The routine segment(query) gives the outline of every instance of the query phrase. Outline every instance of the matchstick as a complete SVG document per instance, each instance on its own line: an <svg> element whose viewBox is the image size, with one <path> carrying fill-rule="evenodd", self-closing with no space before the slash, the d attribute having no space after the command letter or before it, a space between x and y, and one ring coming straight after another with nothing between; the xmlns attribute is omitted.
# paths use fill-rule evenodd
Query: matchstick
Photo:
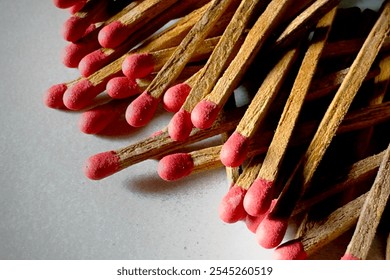
<svg viewBox="0 0 390 280"><path fill-rule="evenodd" d="M170 58L175 51L176 51L177 47L169 48L146 53L138 53L132 54L126 57L122 64L122 71L124 75L130 79L142 78L154 72L158 72ZM207 59L213 51L215 47L218 43L221 37L212 37L204 40L200 45L194 52L188 62L196 62Z"/></svg>
<svg viewBox="0 0 390 280"><path fill-rule="evenodd" d="M370 190L362 208L360 214L353 236L342 259L345 260L361 260L366 259L369 250L374 237L383 212L387 204L390 194L390 143L380 165L376 178Z"/></svg>
<svg viewBox="0 0 390 280"><path fill-rule="evenodd" d="M261 223L257 231L257 240L260 245L267 248L277 247L283 238L287 228L288 220L297 202L308 187L319 164L347 111L379 51L389 31L390 25L390 2L386 1L382 12L358 54L347 75L333 99L322 120L317 131L306 152L293 172L283 189L274 208Z"/></svg>
<svg viewBox="0 0 390 280"><path fill-rule="evenodd" d="M249 66L265 42L279 23L290 1L286 0L272 0L268 5L265 10L255 23L249 32L235 57L216 84L212 91L195 106L191 113L191 121L194 126L201 129L206 129L212 125L223 106L239 83Z"/></svg>
<svg viewBox="0 0 390 280"><path fill-rule="evenodd" d="M131 10L131 12L125 14L117 20L107 25L99 32L98 39L102 47L109 48L116 48L123 42L133 33L143 27L161 13L162 13L171 6L175 4L179 0L143 0Z"/></svg>
<svg viewBox="0 0 390 280"><path fill-rule="evenodd" d="M168 61L164 65L147 89L138 97L134 101L130 103L126 112L126 119L129 124L134 127L138 127L145 126L153 117L164 92L170 87L192 56L196 50L204 40L218 20L231 4L235 4L233 0L213 0L208 8L201 18L193 27L179 45Z"/></svg>
<svg viewBox="0 0 390 280"><path fill-rule="evenodd" d="M72 6L79 4L81 2L85 2L82 0L53 0L54 5L59 8L63 9L70 8Z"/></svg>
<svg viewBox="0 0 390 280"><path fill-rule="evenodd" d="M128 53L127 53L114 61L95 72L86 78L81 78L65 92L63 100L66 107L72 110L80 110L88 106L97 95L102 92L111 78L122 75L121 66ZM177 22L171 27L156 34L147 40L140 46L136 49L130 51L131 53L136 52L146 52L170 47L178 41L182 41L183 35L185 36L204 12L205 9L200 8ZM166 21L171 19L171 15L165 13L162 16L155 20L153 25L149 25L131 37L132 43L138 43L138 36L143 37L144 33L148 33L149 29L153 30L161 24L165 24Z"/></svg>
<svg viewBox="0 0 390 280"><path fill-rule="evenodd" d="M390 233L389 233L387 238L386 253L386 260L390 260Z"/></svg>
<svg viewBox="0 0 390 280"><path fill-rule="evenodd" d="M66 83L62 83L51 86L45 93L43 97L43 103L48 107L54 109L64 109L65 107L63 100L64 92L65 94L66 90L81 81L81 77L72 81Z"/></svg>
<svg viewBox="0 0 390 280"><path fill-rule="evenodd" d="M335 7L319 21L315 30L312 43L308 48L306 52L281 116L271 143L264 160L263 165L256 179L246 194L244 200L244 208L249 215L256 216L262 215L269 208L272 198L274 181L276 180L277 176L297 120L305 99L310 87L311 82L315 74L320 57L326 43L337 10ZM241 140L251 136L250 133L252 127L245 128L245 122L244 129L239 130L238 143L245 142ZM232 150L236 149L234 144Z"/></svg>
<svg viewBox="0 0 390 280"><path fill-rule="evenodd" d="M212 90L212 89L223 71L231 61L233 57L237 54L237 49L242 43L242 39L245 29L247 28L254 11L259 8L259 0L251 0L249 1L242 1L225 30L218 44L214 50L193 86L181 109L173 116L168 126L168 131L173 140L180 141L184 141L189 135L193 126L190 117L191 112L197 103Z"/></svg>
<svg viewBox="0 0 390 280"><path fill-rule="evenodd" d="M319 220L311 220L308 216L302 223L296 234L296 238L285 243L276 248L274 252L274 259L285 260L301 260L306 259L311 255L316 252L346 232L354 226L359 218L359 214L364 202L368 195L368 193L362 195L336 210L323 219Z"/></svg>

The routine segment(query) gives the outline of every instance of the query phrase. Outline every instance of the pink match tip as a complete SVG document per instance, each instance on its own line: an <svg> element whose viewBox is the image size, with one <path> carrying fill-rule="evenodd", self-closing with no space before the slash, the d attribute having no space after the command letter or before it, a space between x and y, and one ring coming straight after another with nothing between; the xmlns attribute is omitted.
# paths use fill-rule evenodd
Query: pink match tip
<svg viewBox="0 0 390 280"><path fill-rule="evenodd" d="M101 29L98 35L98 39L101 46L105 48L115 48L121 44L128 36L128 28L119 21L115 21Z"/></svg>
<svg viewBox="0 0 390 280"><path fill-rule="evenodd" d="M275 219L271 218L269 213L262 221L257 229L256 234L256 239L260 246L267 249L271 249L277 247L282 241L286 232L288 225L288 221L284 219Z"/></svg>
<svg viewBox="0 0 390 280"><path fill-rule="evenodd" d="M79 0L53 0L54 5L59 8L64 9L69 8L74 5L79 4L77 3L81 1Z"/></svg>
<svg viewBox="0 0 390 280"><path fill-rule="evenodd" d="M131 102L126 111L126 120L131 126L136 127L140 127L144 126L150 122L154 115L156 111L158 106L159 100L153 97L147 92L144 92L139 96L132 102Z"/></svg>
<svg viewBox="0 0 390 280"><path fill-rule="evenodd" d="M291 240L281 245L274 250L274 259L277 260L303 260L307 259L307 254L304 249L303 244L298 240Z"/></svg>
<svg viewBox="0 0 390 280"><path fill-rule="evenodd" d="M90 24L89 22L82 18L75 16L71 16L69 19L64 22L62 29L62 34L64 39L71 42L74 42L82 38Z"/></svg>
<svg viewBox="0 0 390 280"><path fill-rule="evenodd" d="M168 89L165 93L163 99L163 103L164 109L168 111L168 112L172 112L174 113L179 111L181 107L184 103L191 90L191 87L186 83L181 83L176 85L175 85Z"/></svg>
<svg viewBox="0 0 390 280"><path fill-rule="evenodd" d="M182 108L179 112L175 113L173 117L171 119L168 125L168 132L171 138L175 141L185 141L189 136L193 128L193 126L191 120L191 114Z"/></svg>
<svg viewBox="0 0 390 280"><path fill-rule="evenodd" d="M107 60L107 56L104 52L99 49L88 54L81 59L78 65L79 70L80 72L83 77L87 77L94 73L105 65L105 61Z"/></svg>
<svg viewBox="0 0 390 280"><path fill-rule="evenodd" d="M243 163L246 158L249 146L248 138L244 136L237 132L234 132L228 139L224 144L221 149L220 158L222 162L225 166L234 167L238 167Z"/></svg>
<svg viewBox="0 0 390 280"><path fill-rule="evenodd" d="M74 14L78 12L85 6L86 2L86 0L80 0L80 1L69 8L69 12L72 14Z"/></svg>
<svg viewBox="0 0 390 280"><path fill-rule="evenodd" d="M91 104L93 99L102 91L98 87L94 86L89 80L83 79L71 87L66 90L63 97L63 101L66 107L71 110L80 110L85 108Z"/></svg>
<svg viewBox="0 0 390 280"><path fill-rule="evenodd" d="M135 54L132 54L126 57L122 64L122 71L124 75L131 79L143 78L150 74L154 71L155 62L154 61L153 56L147 53L139 53Z"/></svg>
<svg viewBox="0 0 390 280"><path fill-rule="evenodd" d="M85 40L81 40L75 43L70 43L63 49L62 54L62 61L64 65L70 68L75 68L79 67L79 64L82 59L87 55L95 50L100 47L100 46L95 38L89 38Z"/></svg>
<svg viewBox="0 0 390 280"><path fill-rule="evenodd" d="M269 212L274 206L275 205L277 200L275 198L271 203L271 205L268 211L265 213L261 215L257 216L252 216L248 214L245 220L245 222L247 227L251 232L256 233L257 229L260 224L264 219Z"/></svg>
<svg viewBox="0 0 390 280"><path fill-rule="evenodd" d="M121 99L129 97L141 93L141 89L140 88L136 82L126 77L115 77L110 80L107 84L106 89L108 95L115 99Z"/></svg>
<svg viewBox="0 0 390 280"><path fill-rule="evenodd" d="M273 182L258 178L252 184L245 196L244 201L244 207L247 213L253 216L259 216L265 213L269 208L271 204L273 191Z"/></svg>
<svg viewBox="0 0 390 280"><path fill-rule="evenodd" d="M58 84L50 87L46 92L43 98L43 101L46 106L50 108L57 109L61 109L65 107L65 106L63 102L63 98L64 94L68 88L66 84Z"/></svg>
<svg viewBox="0 0 390 280"><path fill-rule="evenodd" d="M191 119L194 126L200 129L206 129L211 127L219 114L220 108L213 102L205 100L202 100L196 105L191 114Z"/></svg>
<svg viewBox="0 0 390 280"><path fill-rule="evenodd" d="M246 190L237 185L232 186L223 198L218 208L219 212L219 216L221 220L227 223L234 223L238 221L246 218L247 214L244 209L242 204L244 196L245 196Z"/></svg>
<svg viewBox="0 0 390 280"><path fill-rule="evenodd" d="M194 167L193 159L190 154L186 153L178 153L170 155L164 157L159 161L158 168L158 173L161 178L167 181L172 181L180 179L190 175Z"/></svg>
<svg viewBox="0 0 390 280"><path fill-rule="evenodd" d="M84 166L84 172L87 177L93 180L99 180L109 176L119 171L120 169L120 160L118 156L115 151L110 151L106 152L100 153L89 158Z"/></svg>
<svg viewBox="0 0 390 280"><path fill-rule="evenodd" d="M350 254L346 254L340 259L343 260L361 260L360 258L353 256L355 255Z"/></svg>

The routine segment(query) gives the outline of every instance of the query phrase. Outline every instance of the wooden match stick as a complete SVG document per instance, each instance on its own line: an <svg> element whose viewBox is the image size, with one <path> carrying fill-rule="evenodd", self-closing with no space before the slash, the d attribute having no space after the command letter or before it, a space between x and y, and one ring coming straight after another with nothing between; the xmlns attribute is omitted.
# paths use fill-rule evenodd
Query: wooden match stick
<svg viewBox="0 0 390 280"><path fill-rule="evenodd" d="M147 24L154 18L158 15L166 10L171 6L175 4L179 0L143 0L131 10L131 12L125 14L118 19L118 20L107 25L99 32L98 39L102 47L109 48L116 48L123 42L133 33Z"/></svg>
<svg viewBox="0 0 390 280"><path fill-rule="evenodd" d="M274 255L274 259L297 260L307 259L312 254L319 251L320 249L346 232L354 226L359 218L359 214L364 202L368 195L368 193L362 195L331 213L326 218L319 220L311 220L308 216L302 223L296 234L296 238L281 245L275 249Z"/></svg>
<svg viewBox="0 0 390 280"><path fill-rule="evenodd" d="M199 76L196 82L192 88L182 107L172 118L168 126L168 131L173 140L180 141L184 141L189 135L193 126L190 117L192 110L199 101L211 91L223 71L231 61L233 57L237 54L238 48L242 42L242 38L252 16L255 10L259 9L259 0L250 0L248 1L242 1L225 30L218 44L212 53L205 66L199 74Z"/></svg>
<svg viewBox="0 0 390 280"><path fill-rule="evenodd" d="M66 107L72 110L79 110L84 108L90 104L95 97L105 89L106 85L111 78L122 75L121 68L123 61L129 53L140 52L147 52L155 50L162 49L177 45L177 41L180 42L202 15L206 9L200 8L177 22L170 27L154 35L137 48L123 55L119 58L95 72L87 78L82 78L65 92L64 97L64 103ZM137 34L142 38L144 33L148 34L149 28L153 30L161 24L165 24L167 20L171 19L171 13L164 13L161 17L155 19L154 24L147 26L137 33L130 37L134 44L139 42Z"/></svg>
<svg viewBox="0 0 390 280"><path fill-rule="evenodd" d="M274 208L261 223L257 231L257 239L260 245L269 248L275 247L280 244L287 228L288 220L297 202L308 187L319 164L347 111L379 51L390 29L390 2L386 0L383 10L352 65L347 75L333 99L322 120L317 131L306 152L300 161L284 187Z"/></svg>
<svg viewBox="0 0 390 280"><path fill-rule="evenodd" d="M389 233L387 238L386 253L386 260L390 260L390 233Z"/></svg>
<svg viewBox="0 0 390 280"><path fill-rule="evenodd" d="M212 0L208 8L201 18L193 27L184 39L183 39L170 58L159 72L156 77L149 86L144 93L143 93L130 104L126 112L126 119L129 124L134 127L140 127L146 125L153 117L164 92L169 88L178 76L195 51L200 45L220 18L230 5L236 3L232 0Z"/></svg>
<svg viewBox="0 0 390 280"><path fill-rule="evenodd" d="M279 23L290 1L286 0L272 0L268 5L265 10L252 27L245 39L239 51L222 76L218 81L212 91L197 104L191 113L191 120L194 126L201 129L205 129L211 126L217 117L220 111L245 73L247 69L265 42Z"/></svg>
<svg viewBox="0 0 390 280"><path fill-rule="evenodd" d="M165 49L159 50L147 53L137 53L127 56L122 65L122 71L129 79L133 79L142 78L154 72L158 72L170 58L175 51L176 51L177 47L173 47ZM213 51L215 47L218 43L221 37L212 37L204 40L202 44L196 49L191 57L188 62L196 62L207 59Z"/></svg>
<svg viewBox="0 0 390 280"><path fill-rule="evenodd" d="M328 13L318 22L312 43L308 48L306 52L283 111L271 143L258 176L244 198L244 205L246 212L252 216L260 216L268 210L272 199L274 181L276 180L280 167L284 157L292 134L311 83L317 68L318 63L327 40L337 9L335 8ZM238 142L246 137L250 136L251 125L246 130L244 122L244 129L239 130L238 138Z"/></svg>
<svg viewBox="0 0 390 280"><path fill-rule="evenodd" d="M360 214L354 233L345 253L345 255L341 258L344 260L361 260L366 259L369 250L374 237L383 212L387 204L390 194L390 143L380 165L376 178L370 190L362 208Z"/></svg>

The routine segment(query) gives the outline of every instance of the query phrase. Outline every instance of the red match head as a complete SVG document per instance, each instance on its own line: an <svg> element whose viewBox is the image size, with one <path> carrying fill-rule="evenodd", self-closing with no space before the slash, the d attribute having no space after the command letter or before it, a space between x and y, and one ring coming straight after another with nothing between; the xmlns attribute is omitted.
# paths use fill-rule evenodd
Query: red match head
<svg viewBox="0 0 390 280"><path fill-rule="evenodd" d="M66 84L58 84L50 87L46 92L43 98L43 101L46 106L50 108L56 109L60 109L65 108L64 101L63 103L63 98L64 94L68 88Z"/></svg>
<svg viewBox="0 0 390 280"><path fill-rule="evenodd" d="M252 233L256 233L256 231L259 225L262 221L264 219L265 215L263 215L256 217L249 215L247 215L245 219L245 223L247 227Z"/></svg>
<svg viewBox="0 0 390 280"><path fill-rule="evenodd" d="M53 0L54 5L59 8L64 9L69 8L74 5L78 4L78 3L82 1L78 0Z"/></svg>
<svg viewBox="0 0 390 280"><path fill-rule="evenodd" d="M222 163L226 166L233 167L237 167L241 165L244 161L246 159L249 146L249 140L244 136L237 132L234 132L223 145L220 156Z"/></svg>
<svg viewBox="0 0 390 280"><path fill-rule="evenodd" d="M211 127L216 119L220 111L220 108L213 102L206 100L202 100L196 105L191 114L191 119L194 126L200 129L207 129Z"/></svg>
<svg viewBox="0 0 390 280"><path fill-rule="evenodd" d="M150 122L154 115L156 111L158 106L159 100L153 97L147 92L145 91L132 102L131 102L126 111L126 120L131 126L136 127L140 127L144 126Z"/></svg>
<svg viewBox="0 0 390 280"><path fill-rule="evenodd" d="M82 18L76 16L72 16L67 20L64 22L62 29L62 34L64 39L71 42L74 42L82 38L88 28L90 24L90 23Z"/></svg>
<svg viewBox="0 0 390 280"><path fill-rule="evenodd" d="M174 114L174 115L171 119L168 125L168 132L171 138L175 141L185 141L189 136L193 128L192 122L191 121L191 117L190 113L183 109L180 110L180 111Z"/></svg>
<svg viewBox="0 0 390 280"><path fill-rule="evenodd" d="M98 35L98 39L101 46L105 48L115 48L121 44L121 43L127 39L129 32L128 27L124 25L119 21L115 21L106 26L102 28Z"/></svg>
<svg viewBox="0 0 390 280"><path fill-rule="evenodd" d="M181 83L176 85L175 85L168 89L165 93L163 99L163 103L164 109L168 111L168 112L172 112L174 113L179 111L181 107L184 103L191 90L191 87L186 83Z"/></svg>
<svg viewBox="0 0 390 280"><path fill-rule="evenodd" d="M259 216L265 213L269 208L271 204L273 192L273 182L269 181L259 178L257 178L252 184L248 190L245 196L244 201L244 207L247 213L253 216Z"/></svg>
<svg viewBox="0 0 390 280"><path fill-rule="evenodd" d="M62 54L62 61L64 65L71 68L76 68L81 66L79 64L83 58L100 47L100 46L96 38L86 38L85 40L83 39L75 43L70 43L63 49Z"/></svg>
<svg viewBox="0 0 390 280"><path fill-rule="evenodd" d="M356 257L351 254L346 254L340 259L343 260L361 260L360 258Z"/></svg>
<svg viewBox="0 0 390 280"><path fill-rule="evenodd" d="M115 99L121 99L129 97L141 93L141 89L140 88L136 82L126 77L115 77L110 80L107 84L106 89L108 95Z"/></svg>
<svg viewBox="0 0 390 280"><path fill-rule="evenodd" d="M79 110L83 109L92 104L93 99L102 91L100 87L94 86L88 79L83 79L78 82L74 85L72 87L68 88L63 97L63 100L66 107L71 110Z"/></svg>
<svg viewBox="0 0 390 280"><path fill-rule="evenodd" d="M119 171L120 169L120 160L118 156L115 151L110 151L106 152L100 153L89 158L84 166L84 172L87 177L93 180L99 180L109 176Z"/></svg>
<svg viewBox="0 0 390 280"><path fill-rule="evenodd" d="M152 55L151 55L147 53L139 53L135 54L132 54L126 57L122 64L122 71L125 75L127 77L131 79L142 78L143 78L150 74L154 71L155 63Z"/></svg>
<svg viewBox="0 0 390 280"><path fill-rule="evenodd" d="M158 168L158 173L161 178L167 181L172 181L177 180L190 175L194 167L193 159L190 154L186 153L178 153L170 155L164 157L159 161Z"/></svg>
<svg viewBox="0 0 390 280"><path fill-rule="evenodd" d="M98 49L84 56L80 61L78 67L80 72L83 77L87 77L94 73L105 65L107 59L107 55L100 49Z"/></svg>
<svg viewBox="0 0 390 280"><path fill-rule="evenodd" d="M257 229L256 234L256 239L260 246L267 249L271 249L277 247L282 241L286 232L288 225L288 219L278 219L271 216L272 212L267 214Z"/></svg>
<svg viewBox="0 0 390 280"><path fill-rule="evenodd" d="M73 5L73 6L69 8L69 12L72 14L74 14L81 10L84 6L85 5L87 0L80 0L76 2L79 2Z"/></svg>
<svg viewBox="0 0 390 280"><path fill-rule="evenodd" d="M232 186L223 198L219 206L219 216L221 220L227 223L234 223L238 221L246 218L247 214L244 209L242 204L244 196L245 196L246 190L237 185Z"/></svg>
<svg viewBox="0 0 390 280"><path fill-rule="evenodd" d="M307 259L307 253L306 253L302 244L299 240L291 240L281 245L274 250L274 259L279 260L303 260Z"/></svg>

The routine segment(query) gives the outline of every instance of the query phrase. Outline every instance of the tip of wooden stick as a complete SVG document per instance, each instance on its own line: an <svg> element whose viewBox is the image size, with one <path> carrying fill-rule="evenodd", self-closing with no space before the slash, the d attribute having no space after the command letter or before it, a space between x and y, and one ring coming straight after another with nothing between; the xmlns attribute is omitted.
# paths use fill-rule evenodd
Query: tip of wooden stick
<svg viewBox="0 0 390 280"><path fill-rule="evenodd" d="M187 153L178 153L170 155L164 157L159 161L158 168L158 174L163 180L170 181L178 180L187 176L192 172L194 165L192 157Z"/></svg>
<svg viewBox="0 0 390 280"><path fill-rule="evenodd" d="M220 109L216 103L206 100L202 100L196 105L191 114L191 119L194 126L200 129L207 129L211 127L215 121L220 111Z"/></svg>
<svg viewBox="0 0 390 280"><path fill-rule="evenodd" d="M147 53L140 53L138 54L132 54L126 57L122 64L122 71L125 75L126 76L131 79L143 78L150 74L154 71L155 63L152 55L151 55Z"/></svg>
<svg viewBox="0 0 390 280"><path fill-rule="evenodd" d="M244 208L249 215L256 216L260 216L264 214L270 207L272 199L273 189L273 182L258 178L253 182L251 186L248 190L245 196L244 201Z"/></svg>
<svg viewBox="0 0 390 280"><path fill-rule="evenodd" d="M241 220L245 219L247 215L243 207L243 199L245 195L246 190L237 185L233 185L235 186L231 187L224 197L223 197L218 209L219 211L219 216L221 220L227 223L234 223Z"/></svg>
<svg viewBox="0 0 390 280"><path fill-rule="evenodd" d="M136 95L141 93L141 89L140 88L136 82L126 77L116 77L114 78L113 78L107 83L106 90L109 96L115 99L121 99Z"/></svg>
<svg viewBox="0 0 390 280"><path fill-rule="evenodd" d="M88 79L83 79L71 87L66 90L63 96L63 100L64 104L68 109L73 110L80 110L85 108L91 104L93 99L95 98L98 93L97 90L98 90Z"/></svg>
<svg viewBox="0 0 390 280"><path fill-rule="evenodd" d="M70 43L62 50L61 57L62 62L66 67L71 68L77 68L79 64L79 63L84 56L85 55L80 52L80 47L78 44Z"/></svg>
<svg viewBox="0 0 390 280"><path fill-rule="evenodd" d="M175 85L168 89L165 93L163 99L163 105L165 110L175 113L178 112L184 103L191 90L191 87L186 83L181 83L176 85Z"/></svg>
<svg viewBox="0 0 390 280"><path fill-rule="evenodd" d="M168 125L168 132L171 138L175 141L185 141L189 136L193 128L193 126L191 120L191 114L182 108L179 112L175 113Z"/></svg>
<svg viewBox="0 0 390 280"><path fill-rule="evenodd" d="M351 254L346 254L340 259L343 260L359 260L361 259Z"/></svg>
<svg viewBox="0 0 390 280"><path fill-rule="evenodd" d="M63 25L62 30L62 34L64 39L71 42L75 42L81 38L82 38L85 33L86 30L89 26L89 22L87 22L81 18L74 16L72 16L66 20Z"/></svg>
<svg viewBox="0 0 390 280"><path fill-rule="evenodd" d="M78 68L80 72L83 77L87 77L94 73L103 67L107 59L107 55L102 51L99 49L88 54L81 59L78 65Z"/></svg>
<svg viewBox="0 0 390 280"><path fill-rule="evenodd" d="M282 241L286 232L288 225L288 221L285 219L274 219L270 217L270 213L268 213L261 223L257 229L256 234L256 238L259 245L267 249L271 249L277 247Z"/></svg>
<svg viewBox="0 0 390 280"><path fill-rule="evenodd" d="M307 254L304 249L302 243L298 240L291 240L281 245L274 250L274 253L273 258L276 260L303 260L307 259Z"/></svg>
<svg viewBox="0 0 390 280"><path fill-rule="evenodd" d="M126 120L131 126L136 127L140 127L144 126L150 122L154 115L156 111L158 106L159 100L153 97L147 92L144 92L139 96L132 102L131 102L126 111Z"/></svg>
<svg viewBox="0 0 390 280"><path fill-rule="evenodd" d="M89 158L86 162L83 169L85 175L90 179L95 180L99 180L109 176L119 171L120 169L120 160L118 156L115 151L109 151L107 152L99 153Z"/></svg>
<svg viewBox="0 0 390 280"><path fill-rule="evenodd" d="M54 109L61 109L65 108L64 101L63 103L63 98L64 94L68 88L66 84L58 84L50 87L45 93L43 99L44 104L48 107Z"/></svg>
<svg viewBox="0 0 390 280"><path fill-rule="evenodd" d="M232 167L237 167L241 165L244 161L246 159L249 145L248 137L242 136L239 132L234 132L223 145L221 151L220 157L221 161L225 166Z"/></svg>
<svg viewBox="0 0 390 280"><path fill-rule="evenodd" d="M120 22L116 21L102 28L99 32L98 36L98 40L101 46L105 48L115 48L121 44L128 36L128 28Z"/></svg>

